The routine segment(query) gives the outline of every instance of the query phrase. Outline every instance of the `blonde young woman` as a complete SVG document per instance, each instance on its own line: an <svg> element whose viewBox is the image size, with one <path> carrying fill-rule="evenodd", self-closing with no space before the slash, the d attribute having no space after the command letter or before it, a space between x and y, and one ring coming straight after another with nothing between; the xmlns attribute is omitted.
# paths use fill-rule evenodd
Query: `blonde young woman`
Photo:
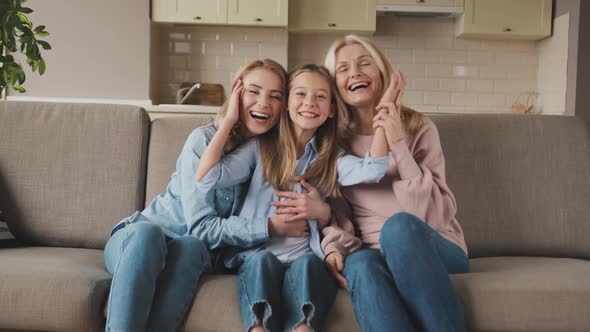
<svg viewBox="0 0 590 332"><path fill-rule="evenodd" d="M144 210L124 219L113 228L104 253L105 265L113 277L110 293L106 326L106 331L175 331L179 326L192 302L197 283L202 274L211 272L212 266L209 250L232 246L247 247L266 241L274 235L268 233L269 223L277 224L272 228L281 234L296 236L308 228L305 219L296 220L286 225L279 216L271 221L264 219L250 219L237 216L244 192L242 186L234 185L204 193L197 190L194 175L205 150L227 113L227 103L218 116L218 125L211 124L195 129L189 136L177 161L175 170L165 192L155 198ZM256 93L243 96L238 102L242 105L242 112L232 128L224 148L227 153L249 138L266 135L277 124L285 99L286 72L281 65L271 60L257 60L248 64L239 71L237 78L254 87ZM264 105L268 115L262 118L249 111L252 105ZM324 204L320 199L307 201L326 215Z"/></svg>
<svg viewBox="0 0 590 332"><path fill-rule="evenodd" d="M342 137L347 137L353 154L361 155L374 139L374 123L385 129L389 151L389 168L385 177L377 184L359 185L343 188L341 193L351 205L333 209L333 214L348 212L333 218L337 222L323 230L326 235L322 245L327 256L326 263L343 285L350 291L357 320L364 331L465 331L461 301L448 275L467 272L469 267L467 252L462 230L456 219L456 201L446 182L444 157L436 127L430 119L401 105L405 84L405 80L399 71L393 73L388 61L372 42L360 37L349 35L333 43L326 56L325 63L336 83L338 92L348 107L351 122L340 127ZM343 238L348 240L353 229L358 230L358 246L342 246ZM394 88L384 95L384 91L392 84Z"/></svg>
<svg viewBox="0 0 590 332"><path fill-rule="evenodd" d="M329 196L335 196L338 192L337 183L344 185L376 182L384 175L387 164L387 146L384 133L375 142L364 158L339 153L336 133L343 110L338 101L327 69L316 65L304 65L293 70L289 75L287 108L280 118L279 131L244 144L233 152L222 157L220 148L224 143L228 132L221 129L231 127L240 112L237 103L231 103L223 127L218 131L204 154L196 174L199 188L204 191L250 180L249 189L240 215L249 218L267 218L273 215L269 205L276 199L275 190L301 190L299 184L309 190L316 191L306 183L313 183L319 191ZM309 227L302 235L310 235L303 238L285 238L269 242L255 248L244 250L228 257L225 264L238 269L239 277L238 285L241 309L246 331L302 331L319 330L336 295L336 285L323 263L324 256L320 247L319 228L314 216L310 216ZM249 94L250 86L238 83L233 91L232 100L237 100L241 94Z"/></svg>

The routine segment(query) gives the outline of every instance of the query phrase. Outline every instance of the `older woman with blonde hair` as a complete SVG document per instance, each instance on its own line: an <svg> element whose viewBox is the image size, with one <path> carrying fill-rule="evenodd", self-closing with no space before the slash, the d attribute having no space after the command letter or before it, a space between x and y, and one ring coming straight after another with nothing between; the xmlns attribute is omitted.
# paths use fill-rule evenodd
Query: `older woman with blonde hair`
<svg viewBox="0 0 590 332"><path fill-rule="evenodd" d="M389 168L384 178L377 184L363 184L342 188L342 193L349 205L334 207L332 224L323 230L325 237L322 244L328 266L342 284L350 291L356 317L363 331L464 331L465 327L461 301L448 274L468 272L469 267L468 256L462 230L456 218L456 201L446 182L444 158L437 129L433 122L422 114L401 105L406 82L400 71L393 71L384 54L369 40L353 35L334 41L327 54L325 64L336 83L338 93L347 105L349 120L340 127L340 135L353 154L361 155L372 142L376 127L384 127L389 149ZM356 229L359 239L352 236Z"/></svg>

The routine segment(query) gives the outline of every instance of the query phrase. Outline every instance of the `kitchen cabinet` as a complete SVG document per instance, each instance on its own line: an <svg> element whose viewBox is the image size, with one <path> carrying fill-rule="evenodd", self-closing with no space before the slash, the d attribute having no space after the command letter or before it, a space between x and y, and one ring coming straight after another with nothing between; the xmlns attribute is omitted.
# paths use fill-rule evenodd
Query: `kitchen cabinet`
<svg viewBox="0 0 590 332"><path fill-rule="evenodd" d="M228 23L238 25L253 25L276 26L287 26L288 16L288 0L228 0Z"/></svg>
<svg viewBox="0 0 590 332"><path fill-rule="evenodd" d="M268 26L287 26L288 0L152 0L152 19L154 22L171 23L181 23L223 25Z"/></svg>
<svg viewBox="0 0 590 332"><path fill-rule="evenodd" d="M376 14L376 0L293 0L289 2L289 22L288 29L292 32L327 32L329 31L342 32L373 33L375 30Z"/></svg>
<svg viewBox="0 0 590 332"><path fill-rule="evenodd" d="M522 39L537 40L550 36L551 32L552 0L465 0L464 14L457 18L456 29L456 36L459 38L479 38L502 39Z"/></svg>
<svg viewBox="0 0 590 332"><path fill-rule="evenodd" d="M380 4L387 5L408 5L429 6L457 6L462 7L465 0L377 0L377 4L382 5Z"/></svg>
<svg viewBox="0 0 590 332"><path fill-rule="evenodd" d="M180 23L216 24L227 23L227 0L176 0L176 18L175 22Z"/></svg>

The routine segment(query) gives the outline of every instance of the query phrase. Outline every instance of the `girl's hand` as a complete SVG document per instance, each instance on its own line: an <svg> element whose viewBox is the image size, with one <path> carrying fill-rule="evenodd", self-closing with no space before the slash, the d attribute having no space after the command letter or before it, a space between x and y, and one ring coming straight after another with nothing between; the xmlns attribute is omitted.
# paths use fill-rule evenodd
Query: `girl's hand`
<svg viewBox="0 0 590 332"><path fill-rule="evenodd" d="M241 102L241 98L243 90L243 84L242 80L238 80L232 91L228 105L228 109L223 121L224 124L227 123L227 125L231 127L239 120L240 114Z"/></svg>
<svg viewBox="0 0 590 332"><path fill-rule="evenodd" d="M304 194L303 193L287 192L277 192L276 195L280 198L289 198L284 200L275 201L271 204L276 207L275 214L280 215L290 214L293 215L285 220L290 221L301 219L307 220L310 219L317 219L320 229L327 225L331 216L331 210L329 204L324 202L319 192L315 187L303 180L299 182L308 192Z"/></svg>
<svg viewBox="0 0 590 332"><path fill-rule="evenodd" d="M326 257L325 262L328 268L333 274L340 286L348 291L347 283L345 278L342 273L344 266L344 257L341 253L337 252L332 252Z"/></svg>
<svg viewBox="0 0 590 332"><path fill-rule="evenodd" d="M402 73L398 69L392 73L390 85L384 94L379 104L376 108L377 113L373 120L373 128L381 127L384 129L390 150L393 146L393 145L407 136L403 127L400 116L401 112L401 100L405 91L406 81Z"/></svg>

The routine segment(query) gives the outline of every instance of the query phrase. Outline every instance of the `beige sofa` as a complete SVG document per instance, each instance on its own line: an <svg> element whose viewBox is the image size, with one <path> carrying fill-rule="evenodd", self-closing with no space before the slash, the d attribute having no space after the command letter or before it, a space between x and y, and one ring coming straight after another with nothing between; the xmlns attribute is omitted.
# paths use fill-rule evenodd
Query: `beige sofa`
<svg viewBox="0 0 590 332"><path fill-rule="evenodd" d="M102 249L114 223L142 207L166 187L182 145L191 129L211 121L211 116L160 118L151 123L143 109L128 106L0 102L0 208L20 246L0 249L0 331L100 331L104 325L103 309L108 295L110 277L104 267ZM432 117L438 126L447 162L448 181L457 198L459 220L464 228L471 258L471 273L452 277L464 301L468 331L590 331L590 212L590 126L577 118L549 116L472 115L437 115ZM187 331L240 331L242 327L238 307L234 275L207 276L202 282L183 329ZM357 331L349 296L341 290L327 322L326 331Z"/></svg>

